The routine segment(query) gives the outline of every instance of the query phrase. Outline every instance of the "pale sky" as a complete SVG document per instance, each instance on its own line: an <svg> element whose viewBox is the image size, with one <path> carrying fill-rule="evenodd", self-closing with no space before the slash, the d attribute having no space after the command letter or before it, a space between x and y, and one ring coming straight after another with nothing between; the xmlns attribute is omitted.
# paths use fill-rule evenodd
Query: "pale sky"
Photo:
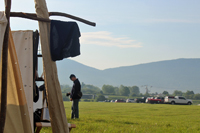
<svg viewBox="0 0 200 133"><path fill-rule="evenodd" d="M158 61L182 58L200 58L200 7L199 9L200 1L198 0L123 0L75 0L71 1L67 0L47 0L47 4L49 12L52 11L62 12L77 16L97 23L96 27L89 26L79 22L78 23L81 32L81 36L80 40L81 44L81 55L71 59L92 67L99 69L103 69L123 66L127 66ZM34 21L20 18L11 18L11 30L33 30L38 29L38 23ZM15 1L13 0L12 5L12 12L35 12L34 4L34 0L19 0ZM73 20L61 17L51 17L51 19L57 19L65 21L71 21ZM0 9L4 11L4 1L1 0L0 5Z"/></svg>

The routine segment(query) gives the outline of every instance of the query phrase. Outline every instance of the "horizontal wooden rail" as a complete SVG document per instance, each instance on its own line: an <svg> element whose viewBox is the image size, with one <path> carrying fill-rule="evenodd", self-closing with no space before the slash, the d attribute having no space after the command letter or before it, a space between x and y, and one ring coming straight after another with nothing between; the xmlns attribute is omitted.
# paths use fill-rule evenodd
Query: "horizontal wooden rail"
<svg viewBox="0 0 200 133"><path fill-rule="evenodd" d="M40 133L40 131L42 128L43 127L51 127L51 123L49 122L50 123L44 122L37 122L36 125L37 128L35 133ZM73 124L68 123L69 131L73 130L72 129L72 128L76 128L76 126L77 125Z"/></svg>
<svg viewBox="0 0 200 133"><path fill-rule="evenodd" d="M38 18L36 14L32 13L16 12L11 12L10 15L10 17L18 17L25 18L33 20L41 21L45 22L49 22L52 20L43 18ZM96 26L96 23L92 22L89 21L75 16L69 14L58 12L49 12L49 16L60 16L65 17L76 20L89 25L92 26Z"/></svg>

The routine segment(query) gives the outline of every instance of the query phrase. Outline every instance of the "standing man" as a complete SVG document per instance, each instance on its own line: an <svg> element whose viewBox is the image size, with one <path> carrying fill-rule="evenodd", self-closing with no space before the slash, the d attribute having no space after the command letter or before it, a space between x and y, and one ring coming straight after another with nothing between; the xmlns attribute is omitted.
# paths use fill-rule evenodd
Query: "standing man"
<svg viewBox="0 0 200 133"><path fill-rule="evenodd" d="M73 101L72 106L71 120L72 119L79 118L79 108L78 106L80 98L78 95L78 94L81 90L81 86L79 81L73 73L72 75L71 73L70 78L74 83L73 86L71 90L70 97L70 101Z"/></svg>

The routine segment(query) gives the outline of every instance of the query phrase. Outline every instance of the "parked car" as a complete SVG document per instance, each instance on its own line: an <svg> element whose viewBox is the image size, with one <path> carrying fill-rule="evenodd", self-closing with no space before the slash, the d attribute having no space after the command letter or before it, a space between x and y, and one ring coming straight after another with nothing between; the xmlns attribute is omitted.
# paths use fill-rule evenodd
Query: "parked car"
<svg viewBox="0 0 200 133"><path fill-rule="evenodd" d="M115 103L122 102L120 103L126 102L126 101L122 99L119 99L115 100Z"/></svg>
<svg viewBox="0 0 200 133"><path fill-rule="evenodd" d="M148 103L148 99L151 99L151 97L147 97L145 101L145 103Z"/></svg>
<svg viewBox="0 0 200 133"><path fill-rule="evenodd" d="M111 100L110 102L115 102L115 100Z"/></svg>
<svg viewBox="0 0 200 133"><path fill-rule="evenodd" d="M134 100L138 103L145 103L146 99L146 97L141 97L143 98L138 98Z"/></svg>
<svg viewBox="0 0 200 133"><path fill-rule="evenodd" d="M131 103L135 102L134 99L128 99L127 98L126 103Z"/></svg>
<svg viewBox="0 0 200 133"><path fill-rule="evenodd" d="M105 102L110 102L110 100L105 100Z"/></svg>
<svg viewBox="0 0 200 133"><path fill-rule="evenodd" d="M174 96L170 97L172 96L166 96L164 100L164 103L169 103L174 105L175 104L185 104L190 105L194 102L191 101L193 100L187 99L181 96L177 96L173 97Z"/></svg>
<svg viewBox="0 0 200 133"><path fill-rule="evenodd" d="M154 97L156 98L151 99L153 98L148 99L148 103L164 103L164 97Z"/></svg>

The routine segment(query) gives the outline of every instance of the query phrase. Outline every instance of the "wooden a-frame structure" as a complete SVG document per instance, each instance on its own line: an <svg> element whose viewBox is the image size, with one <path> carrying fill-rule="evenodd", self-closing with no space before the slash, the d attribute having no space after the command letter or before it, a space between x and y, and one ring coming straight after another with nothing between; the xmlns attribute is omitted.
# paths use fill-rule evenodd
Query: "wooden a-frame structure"
<svg viewBox="0 0 200 133"><path fill-rule="evenodd" d="M53 133L68 133L69 131L68 124L63 103L61 90L60 85L58 80L56 64L51 60L49 43L50 45L50 21L49 16L54 15L68 17L75 20L80 21L89 25L95 26L96 24L88 21L68 14L56 12L48 12L48 9L46 5L46 1L44 0L34 0L35 2L35 6L36 14L24 13L20 12L14 13L16 12L10 12L11 4L11 0L5 0L5 11L6 17L8 21L4 37L3 46L2 56L2 60L1 91L1 102L0 123L0 133L3 133L4 131L6 117L7 97L7 71L8 65L7 67L8 55L8 43L10 23L9 24L10 16L15 17L21 17L39 21L39 24L40 38L41 44L43 57L44 77L45 84L47 91L47 95L49 111L51 120L51 124Z"/></svg>

